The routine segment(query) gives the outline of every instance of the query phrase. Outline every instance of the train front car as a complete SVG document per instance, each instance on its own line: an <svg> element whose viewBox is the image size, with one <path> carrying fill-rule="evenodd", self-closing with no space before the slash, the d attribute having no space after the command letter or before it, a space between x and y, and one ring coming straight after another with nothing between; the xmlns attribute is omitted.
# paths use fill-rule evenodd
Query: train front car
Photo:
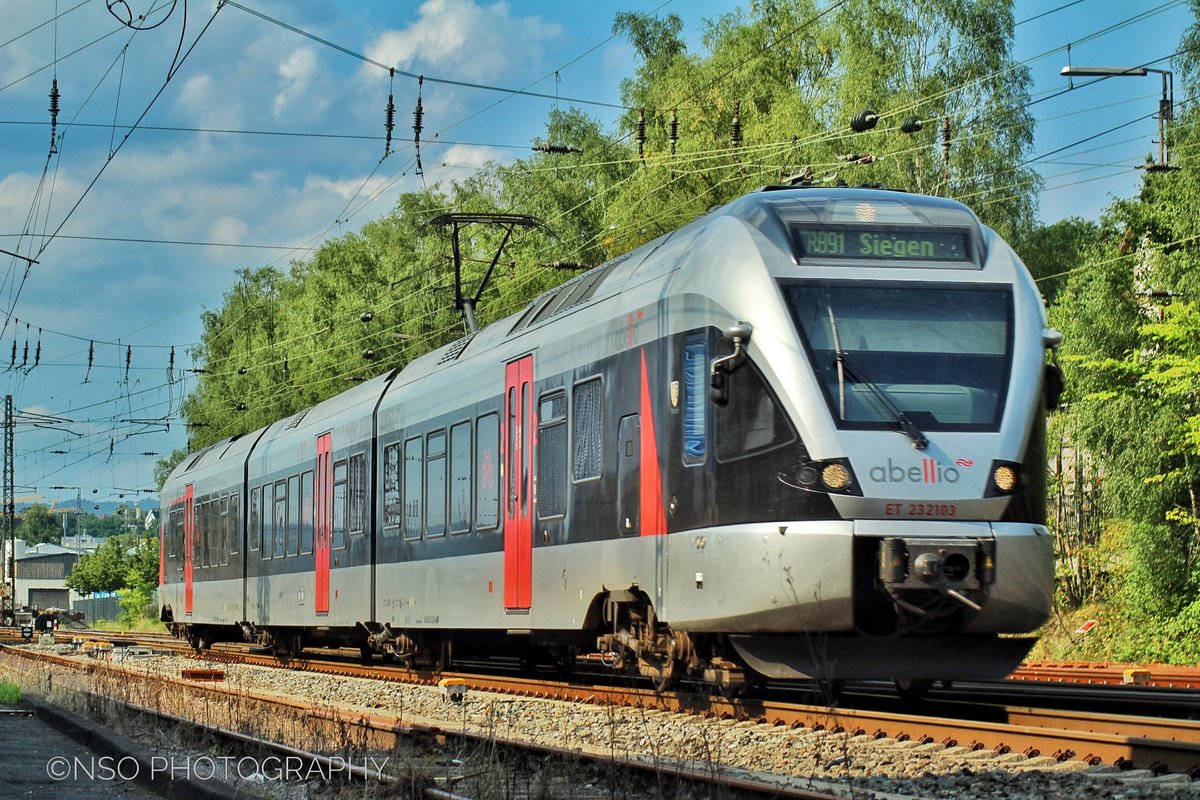
<svg viewBox="0 0 1200 800"><path fill-rule="evenodd" d="M1048 618L1052 591L1052 539L1045 525L1045 349L1058 344L1030 275L1008 245L958 202L881 190L804 188L757 192L715 213L695 250L704 266L681 270L675 292L710 298L709 316L725 332L697 350L706 375L690 376L685 345L681 370L685 383L705 380L715 403L715 438L742 439L741 453L763 452L736 464L714 464L715 499L727 524L667 537L672 579L662 604L674 628L694 632L724 628L739 655L754 671L773 679L889 679L911 687L935 680L1002 677L1018 664L1034 641L1026 636ZM685 402L682 449L703 452L706 425ZM724 327L712 314L728 313Z"/></svg>

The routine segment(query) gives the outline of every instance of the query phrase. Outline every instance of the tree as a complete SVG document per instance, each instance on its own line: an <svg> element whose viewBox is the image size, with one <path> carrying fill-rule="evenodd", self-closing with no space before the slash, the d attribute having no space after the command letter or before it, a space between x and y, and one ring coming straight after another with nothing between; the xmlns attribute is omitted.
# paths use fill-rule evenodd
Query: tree
<svg viewBox="0 0 1200 800"><path fill-rule="evenodd" d="M145 537L139 539L136 549L127 557L124 585L120 590L120 603L123 609L122 622L132 625L144 617L155 618L154 593L158 585L160 558L160 547L157 524L152 524Z"/></svg>
<svg viewBox="0 0 1200 800"><path fill-rule="evenodd" d="M45 505L33 504L26 509L21 524L16 528L15 537L22 540L28 545L32 545L45 542L60 543L62 534L59 519L49 511Z"/></svg>
<svg viewBox="0 0 1200 800"><path fill-rule="evenodd" d="M67 586L81 594L90 594L98 592L114 592L124 587L128 576L129 560L126 552L130 545L127 536L113 536L105 540L94 553L82 555L65 582Z"/></svg>

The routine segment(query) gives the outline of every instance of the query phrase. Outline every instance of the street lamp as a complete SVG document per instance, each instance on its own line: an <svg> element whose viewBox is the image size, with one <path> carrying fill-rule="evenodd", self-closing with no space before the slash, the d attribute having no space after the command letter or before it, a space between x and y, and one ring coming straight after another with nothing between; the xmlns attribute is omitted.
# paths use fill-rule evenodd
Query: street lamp
<svg viewBox="0 0 1200 800"><path fill-rule="evenodd" d="M1165 129L1165 123L1173 118L1173 75L1172 71L1143 67L1083 66L1066 66L1060 71L1061 75L1069 78L1076 77L1098 77L1102 78L1128 76L1143 77L1150 73L1160 74L1162 81L1162 96L1159 103L1158 120L1158 132L1159 155L1158 162L1147 169L1154 171L1164 171L1174 168L1169 165Z"/></svg>

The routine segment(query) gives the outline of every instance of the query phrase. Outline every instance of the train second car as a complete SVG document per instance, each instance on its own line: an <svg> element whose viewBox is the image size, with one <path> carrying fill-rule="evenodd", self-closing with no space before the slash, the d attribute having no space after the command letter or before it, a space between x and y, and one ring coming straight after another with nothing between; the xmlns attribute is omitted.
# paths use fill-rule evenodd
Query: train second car
<svg viewBox="0 0 1200 800"><path fill-rule="evenodd" d="M732 685L748 678L941 680L1003 676L1024 657L1052 602L1052 543L1045 525L1045 415L1061 385L1045 351L1057 344L1033 281L1011 248L964 206L948 200L885 190L781 187L754 192L534 299L522 312L264 429L223 441L183 459L163 487L162 616L172 629L200 646L219 639L249 639L289 654L310 643L341 644L437 666L464 652L556 659L566 667L583 652L667 686L683 678Z"/></svg>

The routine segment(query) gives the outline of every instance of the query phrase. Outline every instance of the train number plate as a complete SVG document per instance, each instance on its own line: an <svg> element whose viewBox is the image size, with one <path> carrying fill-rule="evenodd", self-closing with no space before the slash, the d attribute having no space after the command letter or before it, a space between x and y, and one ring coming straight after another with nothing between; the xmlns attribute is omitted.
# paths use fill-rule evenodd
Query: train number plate
<svg viewBox="0 0 1200 800"><path fill-rule="evenodd" d="M957 517L958 513L957 505L950 503L935 503L909 502L907 503L889 503L885 505L885 516L895 518L952 518Z"/></svg>

